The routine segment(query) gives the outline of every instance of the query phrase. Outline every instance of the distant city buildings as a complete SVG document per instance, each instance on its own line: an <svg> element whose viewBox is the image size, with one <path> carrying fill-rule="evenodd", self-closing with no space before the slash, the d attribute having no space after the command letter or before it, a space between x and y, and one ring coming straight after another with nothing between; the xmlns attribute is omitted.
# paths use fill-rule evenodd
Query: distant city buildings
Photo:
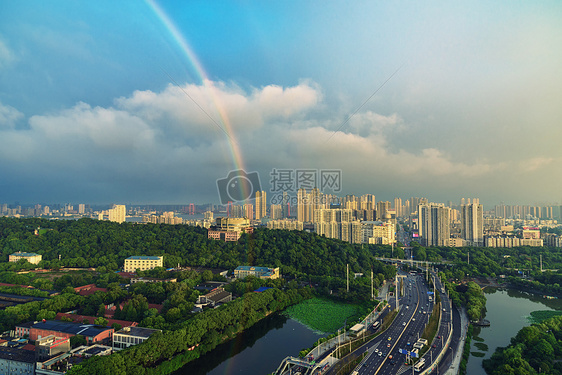
<svg viewBox="0 0 562 375"><path fill-rule="evenodd" d="M483 206L479 203L479 199L474 198L471 204L469 199L467 205L461 205L461 236L473 246L483 246L484 241L483 236Z"/></svg>
<svg viewBox="0 0 562 375"><path fill-rule="evenodd" d="M426 203L418 205L418 232L423 246L447 246L450 238L450 208L441 203Z"/></svg>
<svg viewBox="0 0 562 375"><path fill-rule="evenodd" d="M255 220L259 220L267 216L267 195L265 191L257 191L255 194Z"/></svg>
<svg viewBox="0 0 562 375"><path fill-rule="evenodd" d="M126 206L124 205L114 205L113 208L108 211L109 222L110 221L120 223L121 223L125 222L126 218Z"/></svg>
<svg viewBox="0 0 562 375"><path fill-rule="evenodd" d="M216 223L214 228L208 230L208 238L217 240L230 241L237 241L240 237L242 233L249 233L253 232L253 228L250 224L250 220L246 218L235 218L217 217L215 221Z"/></svg>

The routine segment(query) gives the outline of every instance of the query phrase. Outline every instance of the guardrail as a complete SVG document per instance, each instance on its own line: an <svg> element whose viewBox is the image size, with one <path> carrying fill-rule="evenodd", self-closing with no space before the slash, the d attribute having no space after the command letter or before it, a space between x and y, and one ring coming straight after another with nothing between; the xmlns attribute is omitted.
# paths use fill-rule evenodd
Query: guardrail
<svg viewBox="0 0 562 375"><path fill-rule="evenodd" d="M452 303L450 299L449 299L451 315L451 320L450 325L449 334L444 346L443 346L441 351L430 366L426 368L423 372L420 373L420 375L425 375L430 373L437 368L438 365L441 360L446 353L449 347L450 343L452 339L453 328L452 327ZM440 323L441 325L442 312L441 308L440 311Z"/></svg>

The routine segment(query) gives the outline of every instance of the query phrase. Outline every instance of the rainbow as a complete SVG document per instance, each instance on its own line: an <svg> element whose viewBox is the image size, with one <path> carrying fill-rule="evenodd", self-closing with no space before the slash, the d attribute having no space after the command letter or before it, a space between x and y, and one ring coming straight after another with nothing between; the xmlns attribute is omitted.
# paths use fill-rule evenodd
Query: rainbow
<svg viewBox="0 0 562 375"><path fill-rule="evenodd" d="M208 77L206 72L192 48L174 23L162 8L153 0L145 0L148 5L165 27L174 41L179 47L187 59L194 69L200 79L203 86L209 94L215 106L221 122L223 129L228 137L227 141L229 145L230 152L232 156L233 168L245 170L242 155L233 128L226 111L217 94L216 89L213 83Z"/></svg>

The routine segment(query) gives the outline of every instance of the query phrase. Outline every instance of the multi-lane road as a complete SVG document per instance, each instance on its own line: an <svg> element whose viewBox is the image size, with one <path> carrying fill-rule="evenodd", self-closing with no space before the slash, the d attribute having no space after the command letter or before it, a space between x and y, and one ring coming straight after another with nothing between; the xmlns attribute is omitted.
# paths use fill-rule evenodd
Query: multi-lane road
<svg viewBox="0 0 562 375"><path fill-rule="evenodd" d="M412 370L411 366L405 365L406 355L399 352L400 349L412 352L413 346L421 335L429 319L433 306L432 296L424 279L425 275L407 275L403 278L404 294L399 300L399 312L392 325L382 334L359 349L359 353L367 352L367 358L355 369L354 374L361 375L373 374L390 375L401 374ZM441 294L442 306L442 317L440 326L433 342L429 343L430 349L425 355L427 365L429 366L432 358L436 358L441 351L446 341L450 327L451 317L450 303L446 295ZM436 292L440 294L441 286L439 280L436 280ZM397 301L392 300L393 306Z"/></svg>

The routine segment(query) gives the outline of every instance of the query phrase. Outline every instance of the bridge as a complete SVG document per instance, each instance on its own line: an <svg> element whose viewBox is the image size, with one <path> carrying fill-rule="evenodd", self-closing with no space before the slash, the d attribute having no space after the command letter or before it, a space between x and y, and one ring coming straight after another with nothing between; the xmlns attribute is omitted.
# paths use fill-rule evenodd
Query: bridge
<svg viewBox="0 0 562 375"><path fill-rule="evenodd" d="M437 262L425 261L409 259L391 258L377 257L375 259L379 261L393 263L404 264L408 264L412 267L415 266L419 268L426 268L432 265L445 265L449 266L454 264L450 261L443 261Z"/></svg>

